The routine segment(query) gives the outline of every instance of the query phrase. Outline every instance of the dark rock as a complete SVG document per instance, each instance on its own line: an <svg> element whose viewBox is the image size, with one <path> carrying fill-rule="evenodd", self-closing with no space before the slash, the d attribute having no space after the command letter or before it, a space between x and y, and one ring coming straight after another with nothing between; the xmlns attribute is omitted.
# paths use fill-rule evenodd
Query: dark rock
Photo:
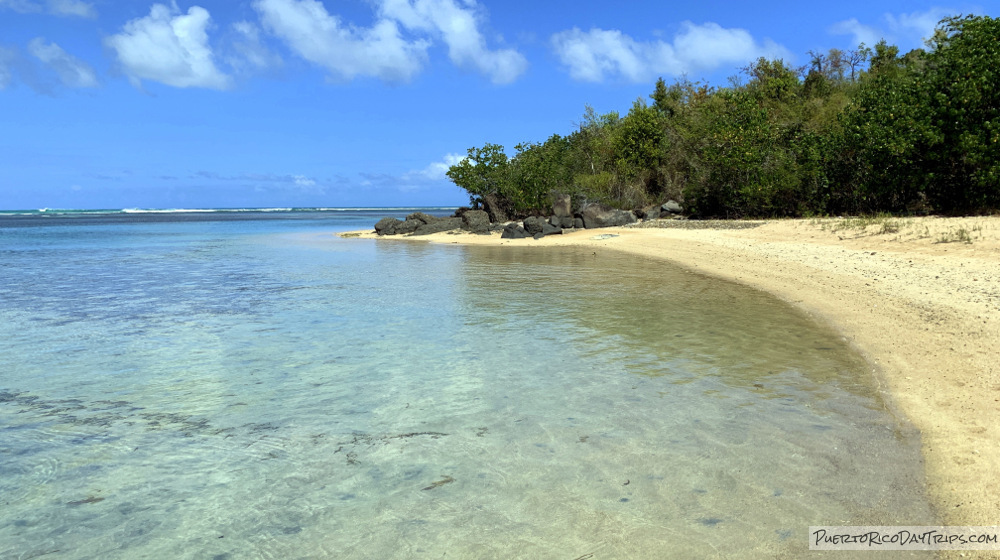
<svg viewBox="0 0 1000 560"><path fill-rule="evenodd" d="M580 217L582 218L584 227L589 229L594 228L620 226L636 222L637 219L632 211L626 211L610 208L598 203L594 203L584 206L580 211Z"/></svg>
<svg viewBox="0 0 1000 560"><path fill-rule="evenodd" d="M661 205L653 205L641 209L641 213L640 217L645 220L652 220L659 219L661 212Z"/></svg>
<svg viewBox="0 0 1000 560"><path fill-rule="evenodd" d="M453 217L461 217L467 212L471 210L469 207L458 207L453 214Z"/></svg>
<svg viewBox="0 0 1000 560"><path fill-rule="evenodd" d="M523 222L523 226L525 230L530 236L541 232L543 228L543 224L547 224L543 218L532 216L524 219Z"/></svg>
<svg viewBox="0 0 1000 560"><path fill-rule="evenodd" d="M548 223L556 227L561 227L561 218L558 216L553 215L548 219Z"/></svg>
<svg viewBox="0 0 1000 560"><path fill-rule="evenodd" d="M553 214L559 218L568 217L572 217L571 206L571 196L563 194L558 194L553 197Z"/></svg>
<svg viewBox="0 0 1000 560"><path fill-rule="evenodd" d="M581 217L576 217L572 220L574 220L573 227L577 229L585 228L584 227L584 223Z"/></svg>
<svg viewBox="0 0 1000 560"><path fill-rule="evenodd" d="M509 223L504 228L501 237L503 239L520 239L528 237L528 235L524 228L516 223Z"/></svg>
<svg viewBox="0 0 1000 560"><path fill-rule="evenodd" d="M375 230L378 235L392 235L396 234L396 228L403 223L399 219L388 217L384 217L375 224Z"/></svg>
<svg viewBox="0 0 1000 560"><path fill-rule="evenodd" d="M665 203L661 207L663 211L668 212L674 214L678 214L683 212L682 206L677 202L673 200L670 200Z"/></svg>
<svg viewBox="0 0 1000 560"><path fill-rule="evenodd" d="M575 219L571 216L565 216L560 218L559 227L564 228L575 228Z"/></svg>
<svg viewBox="0 0 1000 560"><path fill-rule="evenodd" d="M508 221L508 217L503 205L495 194L487 194L482 197L482 200L484 208L489 215L490 221L494 223L503 223Z"/></svg>
<svg viewBox="0 0 1000 560"><path fill-rule="evenodd" d="M466 210L461 217L463 224L463 228L473 233L480 234L485 234L490 232L490 225L489 216L487 212L480 210Z"/></svg>
<svg viewBox="0 0 1000 560"><path fill-rule="evenodd" d="M557 234L561 234L562 230L560 227L552 225L547 222L542 222L542 231L534 235L535 239L548 235Z"/></svg>
<svg viewBox="0 0 1000 560"><path fill-rule="evenodd" d="M413 233L414 236L425 235L447 231L461 228L463 226L463 222L462 218L455 218L442 218L436 219L430 223L426 223L418 227Z"/></svg>
<svg viewBox="0 0 1000 560"><path fill-rule="evenodd" d="M408 219L395 226L394 230L394 234L408 234L412 233L425 224L421 221L416 219Z"/></svg>
<svg viewBox="0 0 1000 560"><path fill-rule="evenodd" d="M443 219L443 218L434 217L422 212L416 212L407 216L405 220L418 220L424 224L428 224Z"/></svg>

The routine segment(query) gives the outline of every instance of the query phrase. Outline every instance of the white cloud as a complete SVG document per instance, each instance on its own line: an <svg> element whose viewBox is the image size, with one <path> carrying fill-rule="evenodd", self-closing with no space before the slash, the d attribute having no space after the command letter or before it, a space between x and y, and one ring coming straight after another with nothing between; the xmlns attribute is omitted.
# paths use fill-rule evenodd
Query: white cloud
<svg viewBox="0 0 1000 560"><path fill-rule="evenodd" d="M829 28L830 33L836 35L851 35L854 45L864 42L867 46L871 47L884 38L888 43L899 46L902 51L922 47L925 41L933 36L934 31L941 19L950 16L960 14L959 10L935 7L922 12L917 12L898 14L884 13L879 26L869 25L864 24L853 18L839 22Z"/></svg>
<svg viewBox="0 0 1000 560"><path fill-rule="evenodd" d="M457 66L465 68L471 67L489 77L494 83L503 84L512 82L522 75L528 66L525 57L513 49L490 50L486 45L486 41L479 28L479 21L474 0L465 0L465 6L461 6L454 0L382 0L380 12L384 17L395 20L408 29L438 36L448 45L449 58Z"/></svg>
<svg viewBox="0 0 1000 560"><path fill-rule="evenodd" d="M408 172L401 177L404 182L411 182L415 180L434 181L438 181L447 179L446 173L450 167L457 164L467 156L458 154L449 153L444 156L441 161L431 163L426 167L422 169Z"/></svg>
<svg viewBox="0 0 1000 560"><path fill-rule="evenodd" d="M47 5L49 12L56 15L73 16L88 18L95 18L97 15L93 5L79 0L48 0Z"/></svg>
<svg viewBox="0 0 1000 560"><path fill-rule="evenodd" d="M423 67L429 42L424 40L407 41L402 38L396 22L382 18L369 28L360 28L342 24L338 17L327 12L322 3L314 0L255 0L252 5L259 13L265 28L286 42L293 51L303 58L326 69L334 79L350 79L360 76L377 78L391 82L404 82L413 78Z"/></svg>
<svg viewBox="0 0 1000 560"><path fill-rule="evenodd" d="M91 66L71 55L55 43L47 43L39 36L28 43L28 51L44 64L54 70L58 75L63 84L69 87L86 88L98 87L99 83L95 72Z"/></svg>
<svg viewBox="0 0 1000 560"><path fill-rule="evenodd" d="M125 24L122 33L108 37L105 41L106 45L115 51L123 70L135 87L141 87L141 80L151 80L175 87L201 87L215 89L227 89L231 83L230 77L220 71L215 65L206 30L210 21L210 13L199 6L192 6L185 15L180 13L176 3L169 7L162 4L153 4L148 16L132 20Z"/></svg>
<svg viewBox="0 0 1000 560"><path fill-rule="evenodd" d="M228 52L225 59L228 64L238 71L259 70L278 67L283 64L281 57L267 48L261 40L259 27L250 22L241 21L232 24Z"/></svg>
<svg viewBox="0 0 1000 560"><path fill-rule="evenodd" d="M194 179L237 183L246 186L252 186L256 190L261 192L270 191L278 191L321 194L326 193L326 186L322 183L329 183L331 180L320 181L302 174L281 175L269 173L245 173L233 175L226 175L211 171L197 171L190 177ZM163 179L174 180L174 177L162 177Z"/></svg>
<svg viewBox="0 0 1000 560"><path fill-rule="evenodd" d="M850 35L853 37L852 42L852 46L857 46L863 43L867 46L872 47L880 41L884 37L884 33L878 29L861 23L855 18L851 18L837 23L830 27L829 32L836 35Z"/></svg>
<svg viewBox="0 0 1000 560"><path fill-rule="evenodd" d="M294 184L298 186L309 187L316 185L316 181L303 175L293 175L292 177Z"/></svg>
<svg viewBox="0 0 1000 560"><path fill-rule="evenodd" d="M711 22L700 25L685 21L671 42L658 41L640 42L617 30L592 29L586 32L576 28L553 35L551 41L557 55L575 80L599 82L616 75L633 82L644 82L663 75L677 76L697 71L710 71L724 65L736 65L746 63L761 57L790 59L790 53L783 47L769 40L761 42L754 39L748 31L741 29L725 28Z"/></svg>
<svg viewBox="0 0 1000 560"><path fill-rule="evenodd" d="M11 83L13 77L11 67L16 54L13 50L0 47L0 90L6 89Z"/></svg>
<svg viewBox="0 0 1000 560"><path fill-rule="evenodd" d="M43 3L32 0L0 0L0 8L6 8L19 13L46 13L61 16L74 16L88 18L95 18L97 15L93 5L79 0L48 0Z"/></svg>

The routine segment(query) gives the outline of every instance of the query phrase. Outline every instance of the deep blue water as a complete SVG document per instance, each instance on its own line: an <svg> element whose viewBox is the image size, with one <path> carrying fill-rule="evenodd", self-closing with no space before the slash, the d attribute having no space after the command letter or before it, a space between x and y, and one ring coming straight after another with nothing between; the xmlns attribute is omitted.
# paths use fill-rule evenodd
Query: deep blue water
<svg viewBox="0 0 1000 560"><path fill-rule="evenodd" d="M793 557L805 551L809 525L930 524L916 434L886 410L865 363L838 337L764 294L629 256L524 247L475 248L382 240L340 239L333 232L370 228L387 210L138 214L27 213L0 215L0 558L456 558Z"/></svg>

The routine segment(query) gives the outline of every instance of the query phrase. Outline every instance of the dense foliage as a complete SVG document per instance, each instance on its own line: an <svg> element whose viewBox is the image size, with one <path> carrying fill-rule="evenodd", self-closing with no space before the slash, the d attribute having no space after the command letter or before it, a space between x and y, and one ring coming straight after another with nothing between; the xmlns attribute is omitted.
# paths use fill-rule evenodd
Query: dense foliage
<svg viewBox="0 0 1000 560"><path fill-rule="evenodd" d="M794 69L781 60L757 59L726 87L716 88L681 80L669 86L660 78L650 96L652 103L638 98L626 115L597 113L588 106L580 125L568 136L554 135L544 142L519 144L512 158L496 143L470 149L467 158L449 169L448 176L471 195L473 206L489 202L516 216L545 210L553 193L571 194L577 201L598 201L625 209L676 199L694 216L745 217L796 216L815 214L885 212L980 212L1000 209L1000 19L983 15L943 19L926 48L903 54L883 41L871 49L862 44L854 51L810 52L810 65Z"/></svg>

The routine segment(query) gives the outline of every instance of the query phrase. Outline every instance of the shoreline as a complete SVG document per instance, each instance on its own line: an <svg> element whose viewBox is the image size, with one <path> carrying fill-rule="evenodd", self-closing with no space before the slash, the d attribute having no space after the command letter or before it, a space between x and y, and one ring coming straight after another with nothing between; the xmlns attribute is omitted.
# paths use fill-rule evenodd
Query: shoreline
<svg viewBox="0 0 1000 560"><path fill-rule="evenodd" d="M539 247L572 246L613 250L671 262L687 268L770 292L834 328L869 360L894 409L920 431L928 496L945 525L991 526L1000 523L1000 365L996 345L1000 338L1000 217L920 218L768 220L755 227L734 229L721 223L685 222L640 224L666 227L622 227L577 231L538 239L501 239L498 233L487 235L448 232L416 237L379 238L452 244ZM378 238L370 231L341 233L342 237Z"/></svg>

